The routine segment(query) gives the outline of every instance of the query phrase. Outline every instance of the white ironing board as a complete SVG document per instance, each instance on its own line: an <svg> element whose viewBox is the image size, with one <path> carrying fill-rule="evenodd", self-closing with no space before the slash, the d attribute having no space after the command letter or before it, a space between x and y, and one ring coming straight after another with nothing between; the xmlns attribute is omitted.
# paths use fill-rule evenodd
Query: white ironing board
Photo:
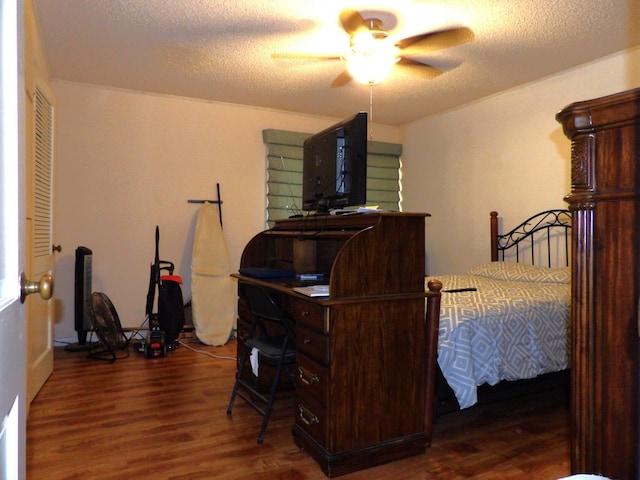
<svg viewBox="0 0 640 480"><path fill-rule="evenodd" d="M227 249L216 207L208 202L204 202L198 214L195 230L191 266L192 282L191 286L192 294L192 310L193 322L197 338L202 342L208 345L224 345L230 338L234 322L236 295L234 282L230 275L230 267Z"/></svg>

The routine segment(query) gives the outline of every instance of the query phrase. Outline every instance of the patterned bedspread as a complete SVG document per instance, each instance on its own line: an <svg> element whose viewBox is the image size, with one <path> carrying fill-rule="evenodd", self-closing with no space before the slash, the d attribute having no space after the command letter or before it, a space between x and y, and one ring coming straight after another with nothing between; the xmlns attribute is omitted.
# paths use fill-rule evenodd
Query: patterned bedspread
<svg viewBox="0 0 640 480"><path fill-rule="evenodd" d="M493 262L473 268L464 275L446 275L426 278L425 284L434 277L442 281L444 290L476 287L477 291L442 294L438 349L438 362L445 378L453 390L462 409L477 403L477 386L487 383L493 385L502 380L529 379L541 374L558 371L568 368L570 345L569 333L570 279L569 268L545 268L506 262Z"/></svg>

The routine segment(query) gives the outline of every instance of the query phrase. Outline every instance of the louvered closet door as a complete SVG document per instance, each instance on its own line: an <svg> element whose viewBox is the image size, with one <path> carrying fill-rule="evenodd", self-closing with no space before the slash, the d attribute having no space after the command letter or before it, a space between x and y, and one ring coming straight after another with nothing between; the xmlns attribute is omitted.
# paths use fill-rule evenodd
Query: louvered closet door
<svg viewBox="0 0 640 480"><path fill-rule="evenodd" d="M27 133L27 176L28 180L27 193L27 238L28 278L36 280L48 273L54 277L53 236L53 183L54 119L53 96L42 87L35 86L32 108L27 108L27 115L33 115L27 119L27 126L33 130ZM30 403L53 371L53 339L54 301L44 301L37 295L30 295L26 300L27 312L28 363L27 386L28 400Z"/></svg>

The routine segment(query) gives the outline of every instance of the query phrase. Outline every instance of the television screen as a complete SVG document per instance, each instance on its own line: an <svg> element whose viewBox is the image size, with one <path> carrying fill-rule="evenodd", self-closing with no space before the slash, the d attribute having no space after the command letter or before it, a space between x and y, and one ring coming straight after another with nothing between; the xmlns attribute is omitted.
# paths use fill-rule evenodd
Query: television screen
<svg viewBox="0 0 640 480"><path fill-rule="evenodd" d="M325 213L333 209L366 204L367 149L367 112L361 112L306 139L303 145L303 210Z"/></svg>

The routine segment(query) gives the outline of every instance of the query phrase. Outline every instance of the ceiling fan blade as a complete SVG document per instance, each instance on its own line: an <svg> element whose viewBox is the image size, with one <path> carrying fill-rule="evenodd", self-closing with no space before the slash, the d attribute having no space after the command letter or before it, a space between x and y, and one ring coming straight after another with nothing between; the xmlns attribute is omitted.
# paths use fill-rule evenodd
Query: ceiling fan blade
<svg viewBox="0 0 640 480"><path fill-rule="evenodd" d="M472 30L466 27L457 27L449 29L417 35L403 39L395 44L401 50L403 55L415 55L437 50L447 48L469 42L476 38Z"/></svg>
<svg viewBox="0 0 640 480"><path fill-rule="evenodd" d="M411 59L405 58L401 58L395 65L405 72L430 80L435 78L443 73L443 71L437 68Z"/></svg>
<svg viewBox="0 0 640 480"><path fill-rule="evenodd" d="M353 80L353 78L350 73L346 70L345 70L335 78L333 82L331 84L331 88L334 88L343 86L347 84L351 81Z"/></svg>
<svg viewBox="0 0 640 480"><path fill-rule="evenodd" d="M354 10L347 9L342 11L339 15L339 19L343 29L350 35L351 35L361 28L363 27L364 19L360 13Z"/></svg>
<svg viewBox="0 0 640 480"><path fill-rule="evenodd" d="M270 57L274 59L297 60L341 60L344 58L339 55L308 54L306 53L288 53L272 53Z"/></svg>

